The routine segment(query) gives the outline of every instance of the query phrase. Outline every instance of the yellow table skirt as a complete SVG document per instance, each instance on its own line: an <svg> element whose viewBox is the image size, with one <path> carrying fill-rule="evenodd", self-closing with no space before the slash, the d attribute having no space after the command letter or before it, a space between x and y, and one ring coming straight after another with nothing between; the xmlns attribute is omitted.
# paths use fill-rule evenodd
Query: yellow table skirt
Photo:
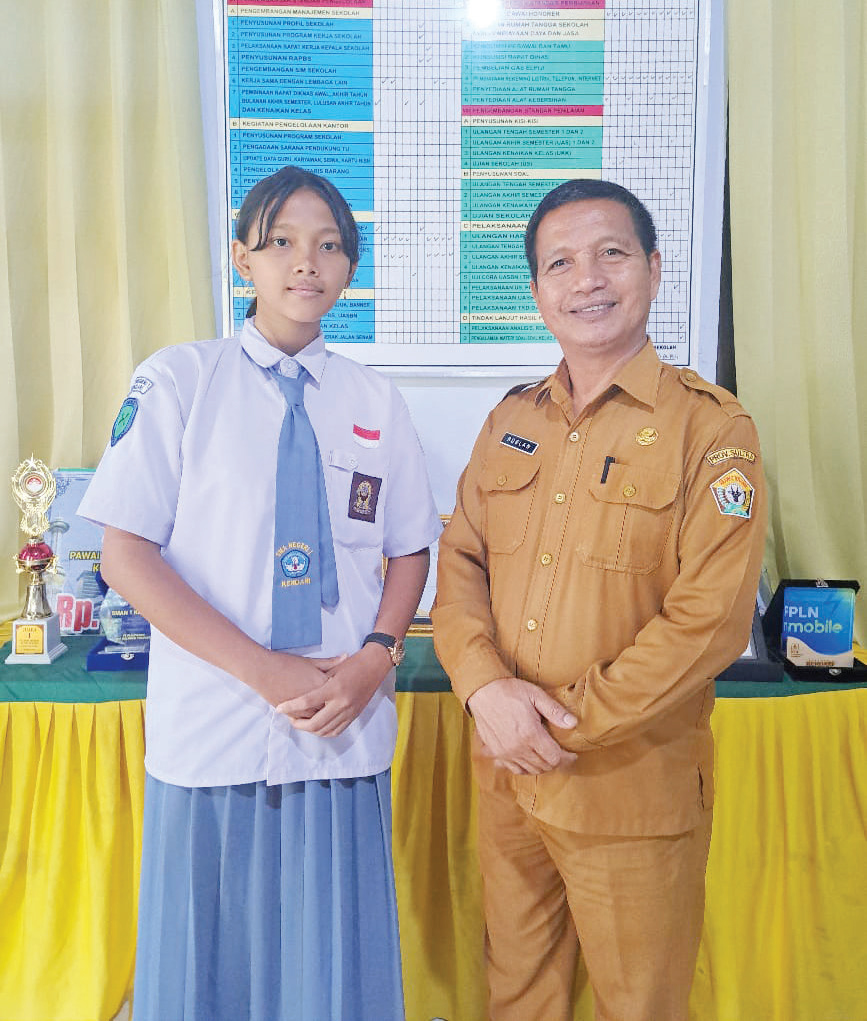
<svg viewBox="0 0 867 1021"><path fill-rule="evenodd" d="M712 720L717 740L717 800L709 868L707 913L692 1002L694 1021L863 1021L867 1018L867 972L864 949L867 926L867 688L788 697L719 700ZM117 1011L132 985L143 775L143 702L131 701L96 704L0 703L0 1021L105 1021ZM432 693L398 694L400 729L393 776L395 856L408 1021L484 1021L483 928L475 853L475 795L469 779L469 724L452 695ZM592 1019L592 998L584 972L579 973L575 1019Z"/></svg>
<svg viewBox="0 0 867 1021"><path fill-rule="evenodd" d="M5 1021L99 1021L114 1016L131 987L134 964L136 904L139 872L144 775L143 704L141 700L92 704L64 704L45 702L0 703L0 1020Z"/></svg>

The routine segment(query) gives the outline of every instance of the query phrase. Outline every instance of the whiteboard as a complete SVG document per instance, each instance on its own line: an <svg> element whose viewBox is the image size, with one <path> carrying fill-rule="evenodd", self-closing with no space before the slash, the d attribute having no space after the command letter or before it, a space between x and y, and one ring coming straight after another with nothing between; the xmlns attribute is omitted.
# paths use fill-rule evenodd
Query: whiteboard
<svg viewBox="0 0 867 1021"><path fill-rule="evenodd" d="M217 307L224 335L236 329L252 296L233 272L228 257L233 216L251 184L289 162L329 177L349 200L363 237L363 260L344 298L322 323L330 347L367 364L438 376L548 371L561 355L533 306L523 251L523 226L541 196L565 179L583 176L611 179L637 193L656 219L664 276L648 327L661 359L714 377L716 366L725 124L721 2L670 3L663 0L451 0L440 2L349 0L319 3L197 0Z"/></svg>

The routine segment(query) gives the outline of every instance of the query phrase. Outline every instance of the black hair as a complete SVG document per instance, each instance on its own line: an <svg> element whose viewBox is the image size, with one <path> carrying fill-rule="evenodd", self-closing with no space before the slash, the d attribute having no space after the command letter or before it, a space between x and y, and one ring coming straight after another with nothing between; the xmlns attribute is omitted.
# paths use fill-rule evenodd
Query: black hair
<svg viewBox="0 0 867 1021"><path fill-rule="evenodd" d="M631 192L621 186L609 181L593 179L576 179L565 182L545 195L530 218L525 232L524 245L532 281L536 281L538 268L536 249L536 237L539 225L546 214L564 205L585 200L610 200L618 202L629 210L637 237L647 257L657 248L657 235L651 214L640 200Z"/></svg>
<svg viewBox="0 0 867 1021"><path fill-rule="evenodd" d="M342 247L352 266L357 265L360 257L360 240L358 228L350 207L338 189L324 177L293 165L288 165L254 185L244 198L235 225L235 237L254 251L265 249L274 222L285 202L297 191L303 189L310 190L323 200L330 209L339 231ZM255 314L256 303L254 298L245 314L248 319ZM256 243L251 245L250 240L255 230L257 237Z"/></svg>

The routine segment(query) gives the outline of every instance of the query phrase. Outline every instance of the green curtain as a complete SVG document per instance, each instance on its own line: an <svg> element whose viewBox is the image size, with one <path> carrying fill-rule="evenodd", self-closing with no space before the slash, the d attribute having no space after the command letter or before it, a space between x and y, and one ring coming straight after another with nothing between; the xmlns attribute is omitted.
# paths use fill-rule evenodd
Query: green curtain
<svg viewBox="0 0 867 1021"><path fill-rule="evenodd" d="M194 3L129 0L30 0L10 11L0 35L0 417L0 561L0 618L15 616L21 605L11 557L24 542L6 478L31 453L52 466L93 466L98 460L136 362L170 343L213 336L214 326Z"/></svg>
<svg viewBox="0 0 867 1021"><path fill-rule="evenodd" d="M859 0L826 0L820 5L801 0L780 3L728 0L729 141L734 332L739 396L757 421L772 495L767 565L773 577L867 578L867 527L864 510L867 482L867 75L867 12ZM856 636L867 635L867 603L863 594L857 602Z"/></svg>

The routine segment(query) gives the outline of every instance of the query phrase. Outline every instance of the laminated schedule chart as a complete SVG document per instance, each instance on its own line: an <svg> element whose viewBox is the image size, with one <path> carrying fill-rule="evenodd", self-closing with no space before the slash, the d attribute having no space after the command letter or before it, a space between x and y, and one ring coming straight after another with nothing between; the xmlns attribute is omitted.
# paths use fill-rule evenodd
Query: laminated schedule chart
<svg viewBox="0 0 867 1021"><path fill-rule="evenodd" d="M696 211L703 118L702 82L706 79L705 3L675 4L668 0L350 0L246 2L214 0L223 39L219 58L225 81L227 223L254 182L290 162L328 177L347 197L362 233L363 255L354 280L324 324L331 343L364 345L364 359L374 363L446 365L554 363L558 352L532 301L522 241L526 222L542 196L561 182L578 177L613 179L639 194L658 222L664 279L650 323L660 356L678 364L694 363L698 252L705 223ZM238 327L252 295L236 275L231 282L231 316Z"/></svg>
<svg viewBox="0 0 867 1021"><path fill-rule="evenodd" d="M227 28L229 191L233 219L246 192L263 177L291 163L325 176L337 186L350 204L361 231L363 255L352 284L328 318L328 336L336 342L374 343L374 333L373 63L372 0L344 0L316 5L229 3ZM234 273L232 311L236 328L240 326L253 294Z"/></svg>
<svg viewBox="0 0 867 1021"><path fill-rule="evenodd" d="M462 183L460 248L461 308L461 341L465 343L544 343L552 340L537 311L529 291L529 276L523 250L523 232L531 212L548 190L573 177L602 177L604 41L604 5L601 0L513 3L490 29L465 25L462 47L461 173Z"/></svg>

